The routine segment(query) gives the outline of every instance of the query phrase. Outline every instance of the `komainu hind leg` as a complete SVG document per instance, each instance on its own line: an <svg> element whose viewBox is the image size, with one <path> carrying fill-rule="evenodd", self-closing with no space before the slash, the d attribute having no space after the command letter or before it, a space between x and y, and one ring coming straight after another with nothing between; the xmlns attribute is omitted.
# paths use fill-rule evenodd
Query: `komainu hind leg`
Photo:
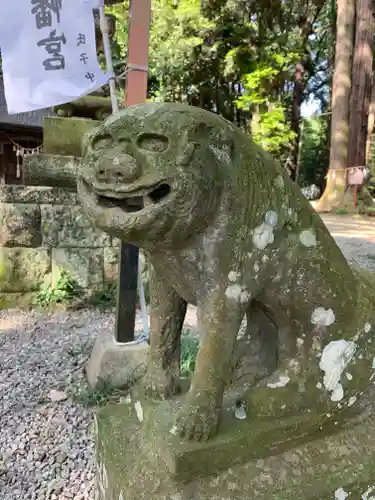
<svg viewBox="0 0 375 500"><path fill-rule="evenodd" d="M252 386L259 381L273 373L277 367L278 353L278 331L275 323L266 308L259 302L253 301L251 305L246 312L246 329L244 335L238 338L234 359L233 377L232 382L234 386L238 386L242 384L248 387Z"/></svg>

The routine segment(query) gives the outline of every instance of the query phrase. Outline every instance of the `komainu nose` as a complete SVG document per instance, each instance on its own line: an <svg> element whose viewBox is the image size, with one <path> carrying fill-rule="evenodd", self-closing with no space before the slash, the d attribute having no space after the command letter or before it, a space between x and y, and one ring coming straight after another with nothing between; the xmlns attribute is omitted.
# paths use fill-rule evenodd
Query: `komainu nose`
<svg viewBox="0 0 375 500"><path fill-rule="evenodd" d="M114 157L110 159L106 158L106 160L98 164L96 171L96 180L101 183L116 184L127 183L132 182L139 178L141 174L141 169L135 158L129 155L123 155L120 157Z"/></svg>

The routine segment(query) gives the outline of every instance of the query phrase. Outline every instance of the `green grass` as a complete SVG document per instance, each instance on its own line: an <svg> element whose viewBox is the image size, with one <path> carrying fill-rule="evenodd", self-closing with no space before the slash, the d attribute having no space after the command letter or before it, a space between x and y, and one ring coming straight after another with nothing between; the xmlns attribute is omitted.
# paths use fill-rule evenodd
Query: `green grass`
<svg viewBox="0 0 375 500"><path fill-rule="evenodd" d="M118 402L122 397L126 397L130 390L130 386L119 388L113 388L106 380L100 380L95 390L92 390L85 381L79 383L72 388L72 398L78 403L84 406L89 407L95 406L100 407L112 402ZM181 339L181 376L190 379L195 367L196 358L199 348L199 341L197 337L184 334ZM81 350L78 352L74 351L69 354L73 356L81 355Z"/></svg>
<svg viewBox="0 0 375 500"><path fill-rule="evenodd" d="M183 335L181 339L181 354L180 358L181 366L181 376L185 377L190 378L195 368L195 363L199 348L199 339L190 335Z"/></svg>

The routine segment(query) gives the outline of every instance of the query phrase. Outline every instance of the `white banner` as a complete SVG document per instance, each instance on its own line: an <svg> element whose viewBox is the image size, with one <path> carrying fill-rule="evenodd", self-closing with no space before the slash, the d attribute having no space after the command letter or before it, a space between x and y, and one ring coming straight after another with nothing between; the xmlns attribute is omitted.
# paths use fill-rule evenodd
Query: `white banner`
<svg viewBox="0 0 375 500"><path fill-rule="evenodd" d="M0 43L5 94L9 114L32 111L71 101L100 87L108 82L109 76L100 69L97 58L95 42L95 29L92 10L93 1L85 2L74 0L2 0L0 4Z"/></svg>

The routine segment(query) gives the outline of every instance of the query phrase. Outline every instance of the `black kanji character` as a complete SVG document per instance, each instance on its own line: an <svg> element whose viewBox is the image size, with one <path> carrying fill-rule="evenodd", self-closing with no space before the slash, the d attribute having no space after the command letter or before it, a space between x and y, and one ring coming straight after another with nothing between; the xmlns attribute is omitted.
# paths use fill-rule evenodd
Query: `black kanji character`
<svg viewBox="0 0 375 500"><path fill-rule="evenodd" d="M86 53L81 53L80 58L80 62L85 63L83 64L87 64L88 59L89 59Z"/></svg>
<svg viewBox="0 0 375 500"><path fill-rule="evenodd" d="M77 47L83 44L86 44L86 36L84 34L80 33L79 33L77 37Z"/></svg>
<svg viewBox="0 0 375 500"><path fill-rule="evenodd" d="M85 78L89 79L93 84L94 78L95 80L95 75L93 73L87 72L85 76Z"/></svg>
<svg viewBox="0 0 375 500"><path fill-rule="evenodd" d="M44 46L48 54L52 56L43 61L43 65L47 71L65 69L65 59L62 53L62 44L66 44L66 38L63 33L59 36L56 35L56 30L52 30L50 34L47 38L41 40L36 44L39 46Z"/></svg>
<svg viewBox="0 0 375 500"><path fill-rule="evenodd" d="M52 27L52 12L56 15L57 22L60 23L60 11L62 7L62 0L31 0L31 4L33 5L31 12L35 17L37 29L41 29L47 27Z"/></svg>

